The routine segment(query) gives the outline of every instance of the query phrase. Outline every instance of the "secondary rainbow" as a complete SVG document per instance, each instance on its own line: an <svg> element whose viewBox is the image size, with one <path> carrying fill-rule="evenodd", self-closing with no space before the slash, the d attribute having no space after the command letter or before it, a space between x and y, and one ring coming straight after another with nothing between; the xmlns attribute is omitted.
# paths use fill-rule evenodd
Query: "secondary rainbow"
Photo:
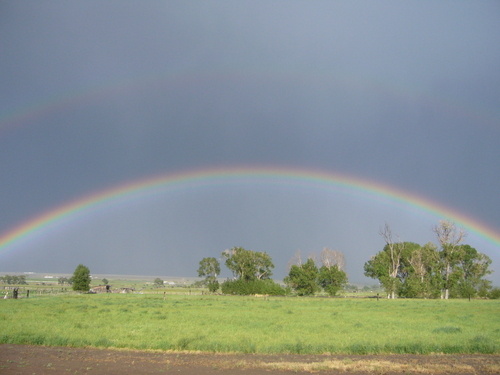
<svg viewBox="0 0 500 375"><path fill-rule="evenodd" d="M226 68L201 71L193 71L183 66L157 73L111 80L104 83L100 82L86 87L69 90L22 105L0 114L0 132L32 122L51 114L87 104L96 103L100 99L122 94L131 93L146 89L168 87L178 88L206 81L219 81L246 80L251 82L259 79L280 84L288 82L294 82L302 84L313 84L317 82L332 82L346 90L357 92L365 91L386 92L405 101L417 98L441 111L451 113L458 117L468 117L485 124L497 125L499 120L498 114L473 107L468 103L451 102L449 98L443 97L426 96L415 88L399 85L394 82L384 82L374 77L361 78L346 71L332 73L330 67L317 71L312 71L292 69L284 70L282 66L263 69L259 69L254 66L241 65L230 70Z"/></svg>
<svg viewBox="0 0 500 375"><path fill-rule="evenodd" d="M500 234L479 221L468 217L452 209L413 194L376 182L362 179L355 177L327 172L293 168L237 167L239 168L215 168L198 170L155 176L127 183L92 194L60 206L41 215L33 218L5 233L0 238L0 253L6 251L18 242L39 232L43 232L47 227L63 221L86 211L96 209L102 205L121 199L130 198L140 193L149 193L156 189L164 187L202 186L208 184L221 184L236 181L246 180L250 182L261 181L274 181L328 188L341 187L377 197L383 197L393 202L414 207L442 218L449 219L482 237L496 246L500 246Z"/></svg>

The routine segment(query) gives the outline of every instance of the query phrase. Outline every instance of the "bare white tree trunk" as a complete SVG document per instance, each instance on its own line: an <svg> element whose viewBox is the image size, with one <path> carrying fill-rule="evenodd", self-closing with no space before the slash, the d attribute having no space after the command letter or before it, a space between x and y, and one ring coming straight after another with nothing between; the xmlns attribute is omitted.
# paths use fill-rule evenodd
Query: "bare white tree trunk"
<svg viewBox="0 0 500 375"><path fill-rule="evenodd" d="M384 239L389 249L391 262L391 267L389 271L389 276L394 279L392 289L390 294L390 298L395 299L395 288L398 271L400 266L401 256L404 246L401 242L396 243L394 242L392 232L390 227L386 222L384 227L379 233Z"/></svg>
<svg viewBox="0 0 500 375"><path fill-rule="evenodd" d="M457 250L458 245L462 242L466 235L465 231L457 228L453 222L441 220L438 226L437 224L433 229L437 236L444 256L445 267L444 270L444 278L445 282L444 289L444 299L449 299L449 280L452 270L452 259L454 254Z"/></svg>
<svg viewBox="0 0 500 375"><path fill-rule="evenodd" d="M321 264L326 267L329 268L334 267L332 266L337 265L340 270L344 270L345 266L345 259L344 254L340 251L330 249L326 247L324 247L320 255L321 260Z"/></svg>
<svg viewBox="0 0 500 375"><path fill-rule="evenodd" d="M293 257L290 259L287 266L288 266L288 271L290 271L291 267L294 265L296 265L300 267L303 263L301 255L301 250L297 250Z"/></svg>

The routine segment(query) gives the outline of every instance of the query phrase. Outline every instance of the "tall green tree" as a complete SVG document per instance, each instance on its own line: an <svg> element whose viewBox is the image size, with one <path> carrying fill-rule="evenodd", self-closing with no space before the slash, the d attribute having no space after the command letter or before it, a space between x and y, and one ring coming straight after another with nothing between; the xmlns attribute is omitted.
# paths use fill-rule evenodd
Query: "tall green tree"
<svg viewBox="0 0 500 375"><path fill-rule="evenodd" d="M439 297L442 286L442 276L441 278L442 265L437 247L432 243L428 243L423 246L410 245L403 255L403 265L404 273L407 275L400 289L399 294L404 297L434 298Z"/></svg>
<svg viewBox="0 0 500 375"><path fill-rule="evenodd" d="M90 272L89 268L83 265L84 264L79 264L76 268L73 274L72 279L72 286L73 290L78 291L88 292L90 288L91 279Z"/></svg>
<svg viewBox="0 0 500 375"><path fill-rule="evenodd" d="M271 258L268 253L262 252L254 252L254 260L256 268L255 276L257 280L269 280L272 275L272 269L275 268Z"/></svg>
<svg viewBox="0 0 500 375"><path fill-rule="evenodd" d="M373 256L364 266L364 272L365 276L379 280L380 283L387 293L388 298L393 299L405 289L405 283L410 279L412 275L408 259L414 251L419 249L420 245L410 242L387 242L382 251Z"/></svg>
<svg viewBox="0 0 500 375"><path fill-rule="evenodd" d="M207 257L209 258L204 258L200 261L198 271L198 277L205 277L205 282L210 292L216 292L219 288L219 282L217 281L217 277L220 273L220 265L217 259L213 257Z"/></svg>
<svg viewBox="0 0 500 375"><path fill-rule="evenodd" d="M458 259L452 272L452 278L457 280L451 292L453 296L468 298L476 296L481 289L489 289L491 282L482 278L492 272L489 268L492 261L488 256L479 252L474 248L466 244L460 246L457 250L457 257Z"/></svg>
<svg viewBox="0 0 500 375"><path fill-rule="evenodd" d="M369 261L364 264L364 275L371 278L378 280L390 299L393 296L400 285L400 280L396 277L392 277L391 272L392 265L391 261L390 256L387 250L387 244L382 251L373 256Z"/></svg>
<svg viewBox="0 0 500 375"><path fill-rule="evenodd" d="M443 291L442 298L447 299L449 298L449 292L456 284L458 280L457 275L453 273L455 265L459 262L460 256L459 247L466 235L465 231L456 227L455 223L445 220L441 220L433 229L437 237L441 247L441 253L440 251L443 267Z"/></svg>
<svg viewBox="0 0 500 375"><path fill-rule="evenodd" d="M400 266L400 270L398 273L401 283L398 290L398 295L409 298L415 297L428 298L434 298L439 296L441 287L441 264L439 254L435 245L431 243L421 246L415 243L407 242L403 252Z"/></svg>
<svg viewBox="0 0 500 375"><path fill-rule="evenodd" d="M222 257L225 258L225 265L232 271L235 278L246 281L269 279L272 274L272 269L275 268L271 258L267 253L248 250L241 247L233 247L233 248L222 253Z"/></svg>
<svg viewBox="0 0 500 375"><path fill-rule="evenodd" d="M331 296L336 295L338 291L343 289L347 284L348 279L346 272L340 269L338 265L334 265L329 267L323 266L319 269L318 280L320 286Z"/></svg>
<svg viewBox="0 0 500 375"><path fill-rule="evenodd" d="M284 280L285 284L294 290L297 294L302 296L307 295L312 295L319 290L318 277L318 269L313 259L309 258L304 264L298 265L292 265L289 272L288 276Z"/></svg>
<svg viewBox="0 0 500 375"><path fill-rule="evenodd" d="M398 283L396 280L398 277L398 273L400 269L401 258L404 250L405 244L404 242L395 242L394 236L390 227L389 224L386 223L383 229L379 233L384 239L386 243L385 250L387 254L389 263L389 278L392 280L388 280L388 286L390 286L390 290L388 290L389 298L394 299L397 288Z"/></svg>
<svg viewBox="0 0 500 375"><path fill-rule="evenodd" d="M199 262L198 275L200 277L209 277L216 278L220 273L220 265L217 259L213 257L206 257L208 258L204 258Z"/></svg>

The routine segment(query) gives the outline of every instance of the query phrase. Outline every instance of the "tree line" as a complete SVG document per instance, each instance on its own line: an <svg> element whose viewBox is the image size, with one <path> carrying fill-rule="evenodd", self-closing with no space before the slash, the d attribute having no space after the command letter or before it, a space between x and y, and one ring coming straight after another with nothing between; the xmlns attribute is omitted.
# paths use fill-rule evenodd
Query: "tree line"
<svg viewBox="0 0 500 375"><path fill-rule="evenodd" d="M492 273L490 267L492 260L469 245L463 243L466 233L450 221L441 221L433 229L437 237L439 246L429 243L422 246L416 243L400 241L387 223L379 232L385 242L385 247L364 264L364 272L365 276L378 280L389 298L403 297L408 298L467 298L478 297L500 298L500 288L492 288L491 282L484 277ZM310 255L304 263L299 253L290 261L288 274L281 285L272 280L274 266L271 256L265 252L248 250L241 247L234 247L222 252L221 259L234 276L220 284L218 280L221 270L219 260L214 257L203 258L199 263L198 276L204 278L203 282L212 293L220 289L223 294L258 295L284 295L294 293L301 296L313 295L321 291L333 296L348 286L348 278L344 269L345 260L342 252L326 248L318 255ZM69 283L75 291L89 291L91 280L89 268L81 264L76 267L71 278L59 278L59 284ZM7 284L26 284L26 276L4 275L0 280ZM163 286L163 280L157 278L154 285ZM108 280L102 279L104 285L108 284Z"/></svg>
<svg viewBox="0 0 500 375"><path fill-rule="evenodd" d="M284 280L286 288L273 281L271 278L274 265L269 254L245 249L241 247L234 247L221 253L221 257L224 261L225 266L233 273L233 278L224 282L220 286L217 277L220 273L220 262L214 257L204 258L199 262L198 277L205 277L205 283L211 292L215 292L220 288L223 294L239 294L244 295L257 294L280 295L289 294L292 290L299 295L310 295L322 289L330 295L334 295L347 284L347 275L343 269L343 254L337 251L326 249L321 253L321 267L317 266L312 256L304 263L298 258L297 263L291 266L289 274Z"/></svg>
<svg viewBox="0 0 500 375"><path fill-rule="evenodd" d="M27 284L25 275L5 275L0 277L0 282L11 285L25 285Z"/></svg>
<svg viewBox="0 0 500 375"><path fill-rule="evenodd" d="M274 282L271 278L274 265L268 253L248 250L241 247L235 247L222 252L221 257L225 262L226 267L233 273L233 280L227 280L220 286L217 277L220 273L220 262L214 257L204 258L199 262L198 277L205 277L205 282L211 292L215 292L220 288L223 294L238 294L242 295L261 294L281 295L285 294L285 290L278 284Z"/></svg>
<svg viewBox="0 0 500 375"><path fill-rule="evenodd" d="M412 242L405 242L397 241L388 224L379 232L386 242L383 249L364 264L364 274L368 277L377 279L384 288L389 298L401 297L440 298L447 299L451 297L464 298L469 298L478 296L485 297L491 292L491 281L484 279L486 275L491 274L490 266L492 261L488 256L479 252L469 245L462 243L466 235L464 231L456 227L454 223L447 221L442 221L433 228L439 243L439 247L430 242L422 246Z"/></svg>
<svg viewBox="0 0 500 375"><path fill-rule="evenodd" d="M439 243L439 247L430 242L422 246L416 243L399 241L387 223L380 233L385 242L384 248L364 264L364 275L377 280L390 298L402 297L409 298L462 298L483 297L498 298L499 290L491 287L491 281L484 278L490 273L491 258L462 242L467 234L450 221L441 221L433 228ZM241 247L234 247L221 253L221 259L225 265L233 274L233 278L225 281L220 285L217 278L221 271L220 262L214 257L204 258L199 262L198 276L205 278L204 283L212 293L220 290L225 294L258 294L281 295L293 293L300 295L313 295L321 290L332 297L348 285L348 278L344 269L345 263L342 252L325 248L318 257L314 255L308 257L305 263L298 254L292 260L288 274L283 280L284 286L278 284L271 279L274 264L268 253L248 250Z"/></svg>

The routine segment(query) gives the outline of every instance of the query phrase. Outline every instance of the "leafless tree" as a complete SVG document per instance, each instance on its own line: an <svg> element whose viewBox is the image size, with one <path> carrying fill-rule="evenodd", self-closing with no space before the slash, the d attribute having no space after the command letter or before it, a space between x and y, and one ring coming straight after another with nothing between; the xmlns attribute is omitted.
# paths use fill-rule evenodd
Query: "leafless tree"
<svg viewBox="0 0 500 375"><path fill-rule="evenodd" d="M453 222L445 220L441 220L433 229L436 234L441 247L442 257L444 264L444 295L441 297L448 300L449 296L449 279L452 271L454 260L460 244L466 236L466 232L462 229L457 228Z"/></svg>
<svg viewBox="0 0 500 375"><path fill-rule="evenodd" d="M390 264L389 275L393 280L392 284L392 288L389 295L389 298L394 299L395 297L395 289L398 272L400 266L401 258L402 253L404 249L404 243L394 240L393 236L392 231L388 223L385 223L385 227L378 232L383 237L387 247L390 260Z"/></svg>
<svg viewBox="0 0 500 375"><path fill-rule="evenodd" d="M330 269L332 266L337 265L339 269L344 271L345 269L345 259L344 254L340 251L330 249L326 247L324 247L320 255L322 265Z"/></svg>
<svg viewBox="0 0 500 375"><path fill-rule="evenodd" d="M429 269L435 267L439 262L439 256L436 251L437 250L436 246L432 243L428 243L422 247L420 247L412 252L410 257L409 262L415 273L418 277L421 283L424 283L425 277L429 273Z"/></svg>
<svg viewBox="0 0 500 375"><path fill-rule="evenodd" d="M297 250L293 257L290 259L287 266L289 271L293 265L301 266L303 262L302 261L301 250Z"/></svg>
<svg viewBox="0 0 500 375"><path fill-rule="evenodd" d="M312 259L316 266L318 266L319 262L318 264L318 256L316 252L310 252L307 257L307 259Z"/></svg>

